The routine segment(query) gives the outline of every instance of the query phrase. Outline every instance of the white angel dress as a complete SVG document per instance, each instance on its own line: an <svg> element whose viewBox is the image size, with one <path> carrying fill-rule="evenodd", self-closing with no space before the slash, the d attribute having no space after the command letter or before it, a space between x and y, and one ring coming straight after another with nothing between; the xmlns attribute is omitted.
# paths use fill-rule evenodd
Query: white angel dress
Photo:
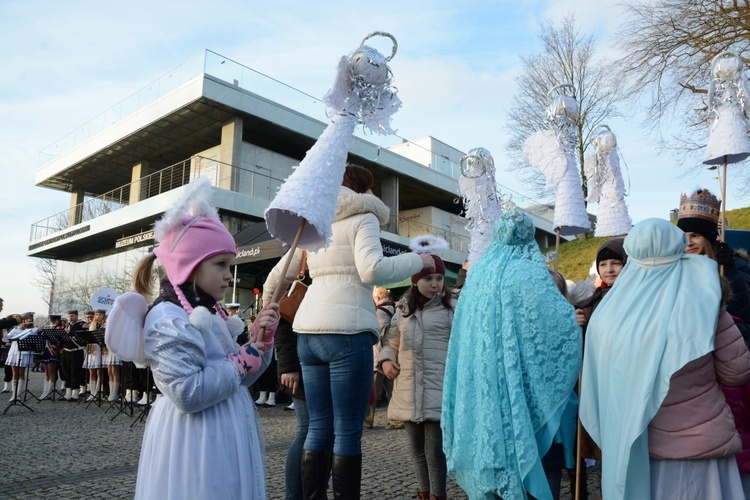
<svg viewBox="0 0 750 500"><path fill-rule="evenodd" d="M632 223L625 200L625 187L620 166L617 147L612 144L613 138L608 146L597 144L597 149L601 150L598 156L596 153L586 158L584 162L584 171L589 182L589 194L586 201L600 203L595 228L595 237L601 237L622 236L628 233L632 227ZM604 135L600 143L605 142L608 137Z"/></svg>
<svg viewBox="0 0 750 500"><path fill-rule="evenodd" d="M590 231L591 225L586 211L580 179L574 158L562 150L557 142L557 133L551 129L536 132L530 135L524 143L523 148L523 153L527 161L544 175L546 182L545 186L547 192L555 192L554 227L560 230L560 234L566 236L581 234Z"/></svg>
<svg viewBox="0 0 750 500"><path fill-rule="evenodd" d="M227 355L238 351L239 347L222 319L199 306L190 316L181 307L169 302L160 302L146 316L143 332L145 360L163 397L157 398L149 414L142 444L135 499L266 499L263 457L255 407L247 389L265 370L273 356L272 348L264 354L261 370L243 380ZM194 317L199 311L205 315L202 322L195 321ZM202 331L190 323L201 324Z"/></svg>

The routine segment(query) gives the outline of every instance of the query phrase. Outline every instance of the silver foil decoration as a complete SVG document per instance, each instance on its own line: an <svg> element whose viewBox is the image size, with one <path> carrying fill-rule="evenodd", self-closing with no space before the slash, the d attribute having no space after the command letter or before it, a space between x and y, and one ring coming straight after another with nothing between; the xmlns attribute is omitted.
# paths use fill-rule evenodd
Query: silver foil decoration
<svg viewBox="0 0 750 500"><path fill-rule="evenodd" d="M750 114L750 94L742 60L731 52L719 53L712 61L711 76L707 103L710 123L709 134L703 164L714 165L739 162L750 156L750 142L747 137L748 121Z"/></svg>
<svg viewBox="0 0 750 500"><path fill-rule="evenodd" d="M554 87L548 91L547 96L549 103L546 112L548 125L557 132L557 141L559 146L566 154L575 155L575 151L578 144L578 133L577 122L579 110L574 90L574 86L570 84L562 84Z"/></svg>
<svg viewBox="0 0 750 500"><path fill-rule="evenodd" d="M360 46L340 61L338 75L334 85L324 98L324 102L336 113L354 117L358 123L366 125L369 129L382 134L389 134L394 132L390 127L390 117L401 107L401 100L396 96L397 90L393 85L393 75L388 64L397 52L398 45L394 36L384 32L376 31L366 36L362 41ZM389 38L393 43L391 55L387 57L364 43L373 36L383 36Z"/></svg>
<svg viewBox="0 0 750 500"><path fill-rule="evenodd" d="M459 179L459 187L462 194L464 210L463 217L468 221L466 227L471 233L467 269L467 273L486 250L491 242L492 236L492 228L501 211L495 175L495 166L493 157L488 150L480 147L472 149L460 159L459 164L461 175Z"/></svg>

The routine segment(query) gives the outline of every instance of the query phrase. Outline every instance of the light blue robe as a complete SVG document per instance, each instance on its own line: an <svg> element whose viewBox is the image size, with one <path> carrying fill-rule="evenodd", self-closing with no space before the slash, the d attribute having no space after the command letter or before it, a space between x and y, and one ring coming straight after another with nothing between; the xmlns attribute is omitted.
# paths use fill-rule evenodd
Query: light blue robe
<svg viewBox="0 0 750 500"><path fill-rule="evenodd" d="M446 363L441 426L449 473L472 499L501 497L509 499L525 498L527 491L538 499L552 498L540 459L549 449L578 376L581 354L581 331L575 320L574 310L558 290L552 279L534 238L534 225L528 216L516 209L502 214L493 227L493 242L471 270L457 304Z"/></svg>
<svg viewBox="0 0 750 500"><path fill-rule="evenodd" d="M602 492L604 498L610 500L627 499L648 500L650 496L650 474L647 427L659 408L667 393L671 376L689 362L713 350L713 341L719 312L721 293L716 263L704 256L684 254L687 241L684 232L666 220L648 219L633 227L623 243L628 260L612 289L599 304L588 325L581 388L580 419L592 438L602 448Z"/></svg>

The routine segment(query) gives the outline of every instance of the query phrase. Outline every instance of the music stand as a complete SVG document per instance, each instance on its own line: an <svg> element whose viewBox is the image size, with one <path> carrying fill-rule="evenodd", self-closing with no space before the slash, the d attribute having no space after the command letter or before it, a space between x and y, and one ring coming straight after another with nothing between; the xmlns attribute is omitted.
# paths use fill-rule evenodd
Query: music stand
<svg viewBox="0 0 750 500"><path fill-rule="evenodd" d="M59 355L59 350L63 344L72 342L68 334L64 329L52 328L43 328L40 330L44 340L49 342L54 345ZM52 392L49 395L45 400L50 400L55 403L56 397L58 393L57 384L58 380L54 380ZM56 359L54 363L59 364L59 360ZM39 402L45 401L41 398ZM56 372L54 376L58 376ZM61 398L63 395L61 392Z"/></svg>
<svg viewBox="0 0 750 500"><path fill-rule="evenodd" d="M146 369L147 380L146 389L146 404L142 406L140 413L131 424L130 427L133 427L138 421L145 422L145 420L150 411L151 405L152 407L151 396L152 392L151 388L152 384L151 379L151 372L150 367L147 366Z"/></svg>
<svg viewBox="0 0 750 500"><path fill-rule="evenodd" d="M133 382L133 373L136 369L134 364L131 362L122 361L120 366L121 392L118 396L118 399L111 403L110 406L105 413L107 413L111 408L116 407L119 401L119 408L117 412L110 420L114 420L119 414L125 414L132 418L134 414L135 401L126 399L122 392L123 391L128 391L124 388L125 384L124 372L125 368L125 363L128 363L128 374L132 386Z"/></svg>
<svg viewBox="0 0 750 500"><path fill-rule="evenodd" d="M37 334L30 334L25 337L16 340L19 351L37 352L44 349L44 340L42 336ZM15 397L4 410L2 414L6 414L12 406L20 405L32 412L35 411L26 404L27 396L29 393L33 398L38 399L28 388L29 372L29 366L26 366L25 375L25 386L23 396L16 392Z"/></svg>

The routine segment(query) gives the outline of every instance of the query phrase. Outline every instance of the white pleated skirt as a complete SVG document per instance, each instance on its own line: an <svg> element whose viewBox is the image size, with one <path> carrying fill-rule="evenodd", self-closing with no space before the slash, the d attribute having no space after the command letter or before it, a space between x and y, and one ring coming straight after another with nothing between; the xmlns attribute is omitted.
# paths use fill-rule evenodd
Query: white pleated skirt
<svg viewBox="0 0 750 500"><path fill-rule="evenodd" d="M18 342L14 340L11 344L5 364L8 366L23 367L27 367L31 365L32 355L31 351L20 351L18 347Z"/></svg>

